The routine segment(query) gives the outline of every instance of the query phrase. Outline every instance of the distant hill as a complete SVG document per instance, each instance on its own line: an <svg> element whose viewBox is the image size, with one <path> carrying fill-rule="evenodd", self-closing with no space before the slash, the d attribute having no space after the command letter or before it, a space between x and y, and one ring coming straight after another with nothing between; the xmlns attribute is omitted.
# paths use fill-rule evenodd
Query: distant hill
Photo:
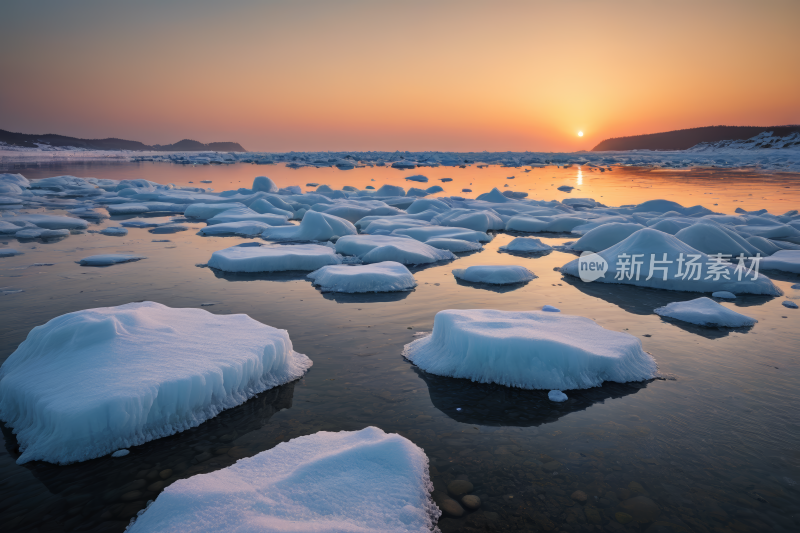
<svg viewBox="0 0 800 533"><path fill-rule="evenodd" d="M793 133L800 132L800 125L787 125L785 126L763 127L739 126L710 126L643 135L623 137L607 139L599 143L592 151L660 150L685 150L701 143L713 143L729 140L743 140L750 139L764 132L772 132L775 137L784 137Z"/></svg>
<svg viewBox="0 0 800 533"><path fill-rule="evenodd" d="M185 139L171 145L157 145L149 146L137 141L132 141L114 138L98 139L83 139L53 134L36 135L10 132L5 130L0 130L0 141L9 145L36 148L38 144L45 144L55 147L72 147L96 150L122 150L145 151L204 151L243 152L247 151L239 143L231 142L215 142L204 144L197 141Z"/></svg>

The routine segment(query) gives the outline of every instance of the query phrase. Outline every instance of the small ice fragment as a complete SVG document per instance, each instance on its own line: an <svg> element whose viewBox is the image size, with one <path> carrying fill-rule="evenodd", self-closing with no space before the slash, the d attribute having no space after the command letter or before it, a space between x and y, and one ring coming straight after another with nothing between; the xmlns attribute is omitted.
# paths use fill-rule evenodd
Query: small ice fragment
<svg viewBox="0 0 800 533"><path fill-rule="evenodd" d="M728 291L718 291L712 293L712 297L716 298L735 299L736 295Z"/></svg>
<svg viewBox="0 0 800 533"><path fill-rule="evenodd" d="M142 259L146 259L146 257L126 254L102 254L91 256L81 259L78 263L82 266L109 266L117 264L138 261Z"/></svg>
<svg viewBox="0 0 800 533"><path fill-rule="evenodd" d="M128 449L121 449L112 453L111 456L116 458L123 457L129 454L130 453Z"/></svg>
<svg viewBox="0 0 800 533"><path fill-rule="evenodd" d="M461 408L456 408L457 411L461 411L463 409Z"/></svg>
<svg viewBox="0 0 800 533"><path fill-rule="evenodd" d="M559 390L552 390L548 392L548 397L551 401L560 403L566 401L568 398L566 394Z"/></svg>
<svg viewBox="0 0 800 533"><path fill-rule="evenodd" d="M560 312L560 309L550 305L545 305L542 307L542 311L549 312Z"/></svg>
<svg viewBox="0 0 800 533"><path fill-rule="evenodd" d="M791 288L794 289L800 289L800 283L799 283L792 285Z"/></svg>
<svg viewBox="0 0 800 533"><path fill-rule="evenodd" d="M574 187L566 185L561 185L563 186L558 187L558 190L565 192L571 192L574 188Z"/></svg>
<svg viewBox="0 0 800 533"><path fill-rule="evenodd" d="M781 304L785 307L792 309L797 309L799 305L794 302L789 300L786 300Z"/></svg>
<svg viewBox="0 0 800 533"><path fill-rule="evenodd" d="M203 303L199 304L203 307L216 305L214 303L206 302L207 303Z"/></svg>

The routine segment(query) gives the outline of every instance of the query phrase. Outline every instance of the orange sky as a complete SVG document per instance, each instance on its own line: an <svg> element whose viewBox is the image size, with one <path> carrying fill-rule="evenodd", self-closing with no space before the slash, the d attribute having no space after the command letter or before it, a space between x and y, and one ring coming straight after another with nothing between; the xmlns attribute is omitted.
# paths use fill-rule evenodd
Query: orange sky
<svg viewBox="0 0 800 533"><path fill-rule="evenodd" d="M115 137L165 144L189 137L203 142L233 140L252 150L589 150L603 138L709 125L772 125L800 123L800 51L796 26L800 18L800 1L768 1L612 1L565 0L561 2L372 1L231 1L224 4L200 1L66 2L52 0L0 5L0 73L0 129L33 133L58 133L86 138Z"/></svg>

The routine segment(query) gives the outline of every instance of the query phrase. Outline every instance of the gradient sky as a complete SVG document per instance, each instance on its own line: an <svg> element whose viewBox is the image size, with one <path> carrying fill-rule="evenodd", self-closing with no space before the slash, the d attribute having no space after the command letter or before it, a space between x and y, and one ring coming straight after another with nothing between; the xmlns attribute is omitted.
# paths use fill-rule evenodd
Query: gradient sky
<svg viewBox="0 0 800 533"><path fill-rule="evenodd" d="M487 1L245 1L209 2L201 0L6 1L0 5L0 129L30 133L56 133L86 138L116 137L163 145L188 137L202 142L237 141L250 150L591 150L603 138L710 125L775 125L800 123L800 49L797 26L800 18L800 0L702 1L639 0Z"/></svg>

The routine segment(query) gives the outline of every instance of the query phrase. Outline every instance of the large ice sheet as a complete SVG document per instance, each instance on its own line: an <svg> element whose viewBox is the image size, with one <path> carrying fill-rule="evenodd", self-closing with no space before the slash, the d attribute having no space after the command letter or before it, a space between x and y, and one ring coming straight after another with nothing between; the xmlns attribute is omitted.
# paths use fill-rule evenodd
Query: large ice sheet
<svg viewBox="0 0 800 533"><path fill-rule="evenodd" d="M799 274L800 274L800 250L781 250L769 257L761 260L761 268L767 270L777 270Z"/></svg>
<svg viewBox="0 0 800 533"><path fill-rule="evenodd" d="M302 245L252 246L235 246L214 252L208 263L209 267L229 272L250 272L307 271L313 271L327 265L341 264L342 258L332 248L325 246L310 244Z"/></svg>
<svg viewBox="0 0 800 533"><path fill-rule="evenodd" d="M656 314L694 324L704 326L739 327L753 326L758 320L727 308L707 297L702 297L690 301L674 302L654 310Z"/></svg>
<svg viewBox="0 0 800 533"><path fill-rule="evenodd" d="M307 277L313 280L314 284L320 286L321 290L331 292L357 293L407 291L415 287L416 282L411 272L401 263L389 261L366 265L337 265L325 266L318 270L310 273Z"/></svg>
<svg viewBox="0 0 800 533"><path fill-rule="evenodd" d="M474 310L444 310L435 315L433 333L405 346L404 356L425 371L435 374L528 389L562 390L581 389L599 386L605 381L623 382L648 380L656 375L657 367L652 357L643 351L640 340L626 333L606 330L588 318L540 311L519 312L478 309Z"/></svg>
<svg viewBox="0 0 800 533"><path fill-rule="evenodd" d="M174 309L151 301L112 307L83 310L63 315L35 328L0 368L0 418L13 428L22 451L18 464L40 459L58 464L84 461L194 427L266 389L297 379L312 365L310 359L294 351L287 332L260 323L245 315L214 315L202 309Z"/></svg>
<svg viewBox="0 0 800 533"><path fill-rule="evenodd" d="M423 450L404 437L372 427L352 432L321 432L296 438L223 469L178 481L166 488L129 529L130 533L182 532L187 533L270 532L359 533L427 533L434 530L441 513L431 499L433 486L429 478L428 460Z"/></svg>

